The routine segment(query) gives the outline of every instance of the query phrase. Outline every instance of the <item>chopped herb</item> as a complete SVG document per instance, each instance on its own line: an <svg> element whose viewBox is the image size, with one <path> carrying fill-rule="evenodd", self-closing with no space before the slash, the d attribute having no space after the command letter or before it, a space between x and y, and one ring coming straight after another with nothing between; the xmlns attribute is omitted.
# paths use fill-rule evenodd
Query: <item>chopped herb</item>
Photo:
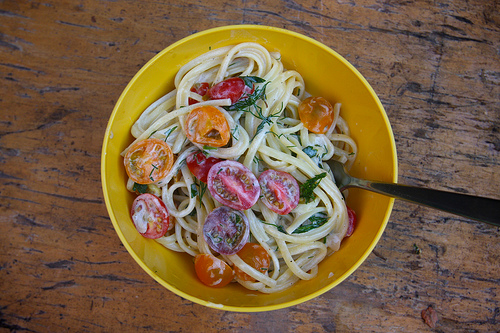
<svg viewBox="0 0 500 333"><path fill-rule="evenodd" d="M257 83L262 83L266 81L262 78L255 76L240 76L240 78L244 80L245 85L249 87L249 88L253 88L254 84Z"/></svg>
<svg viewBox="0 0 500 333"><path fill-rule="evenodd" d="M200 206L201 208L202 200L202 199L208 187L206 183L200 182L199 186L200 186L199 198L200 202Z"/></svg>
<svg viewBox="0 0 500 333"><path fill-rule="evenodd" d="M317 156L318 150L312 147L312 146L308 146L303 149L303 152L309 156L311 158Z"/></svg>
<svg viewBox="0 0 500 333"><path fill-rule="evenodd" d="M315 188L319 185L320 181L327 175L326 172L322 172L324 173L319 174L308 180L300 186L300 198L304 199L306 203L308 203L314 200L315 196L313 192Z"/></svg>
<svg viewBox="0 0 500 333"><path fill-rule="evenodd" d="M270 223L260 220L259 220L261 223L272 226L276 227L278 230L279 231L283 233L286 233L285 228L284 230L283 226Z"/></svg>
<svg viewBox="0 0 500 333"><path fill-rule="evenodd" d="M413 253L416 254L421 254L421 249L415 244L413 244Z"/></svg>
<svg viewBox="0 0 500 333"><path fill-rule="evenodd" d="M174 127L168 130L165 135L166 135L164 141L166 142L168 138L171 134L173 131L177 129L177 126Z"/></svg>
<svg viewBox="0 0 500 333"><path fill-rule="evenodd" d="M269 133L272 134L278 138L281 138L279 137L284 136L284 133L279 134L279 135L272 131L269 131L265 134ZM289 146L292 147L296 147L294 146Z"/></svg>
<svg viewBox="0 0 500 333"><path fill-rule="evenodd" d="M150 179L152 179L150 180L154 182L154 178L152 177L152 173L159 168L153 164L150 165L153 167L153 168L150 173L149 176Z"/></svg>
<svg viewBox="0 0 500 333"><path fill-rule="evenodd" d="M208 186L204 183L200 181L199 185L197 182L191 184L191 198L198 196L200 201L200 206L201 208L202 199L206 191Z"/></svg>
<svg viewBox="0 0 500 333"><path fill-rule="evenodd" d="M355 154L356 153L352 152L347 155L350 156L351 156Z"/></svg>
<svg viewBox="0 0 500 333"><path fill-rule="evenodd" d="M254 92L245 96L245 98L242 98L235 103L229 106L222 107L227 111L244 111L251 112L249 108L253 107L257 108L256 102L260 100L265 101L266 97L265 92L266 87L269 82L260 87L255 88Z"/></svg>
<svg viewBox="0 0 500 333"><path fill-rule="evenodd" d="M152 136L158 131L156 130L152 132L148 137L148 139L152 137L150 136Z"/></svg>
<svg viewBox="0 0 500 333"><path fill-rule="evenodd" d="M133 187L133 191L140 194L147 193L148 187L148 185L144 184L142 184L134 183Z"/></svg>
<svg viewBox="0 0 500 333"><path fill-rule="evenodd" d="M293 231L293 233L304 233L316 228L317 228L325 224L328 220L327 216L324 214L319 213L312 216L307 220L311 222L311 223L303 225L302 225Z"/></svg>
<svg viewBox="0 0 500 333"><path fill-rule="evenodd" d="M191 186L191 198L193 198L197 196L199 194L198 191L197 187L195 183L192 183Z"/></svg>
<svg viewBox="0 0 500 333"><path fill-rule="evenodd" d="M307 220L311 223L304 224L300 226L291 233L294 234L298 234L307 232L311 230L319 227L323 225L328 221L328 217L324 214L322 213L318 213L313 215ZM287 234L286 230L283 226L265 222L261 220L259 220L261 223L272 226L276 227L278 231ZM326 237L325 236L322 243L326 243Z"/></svg>
<svg viewBox="0 0 500 333"><path fill-rule="evenodd" d="M258 157L256 156L255 156L254 155L253 162L257 164L262 160Z"/></svg>
<svg viewBox="0 0 500 333"><path fill-rule="evenodd" d="M209 155L209 151L215 150L219 149L217 147L207 146L209 145L205 145L204 144L202 153L206 156L208 157Z"/></svg>
<svg viewBox="0 0 500 333"><path fill-rule="evenodd" d="M236 136L236 134L238 130L238 125L236 125L232 131L231 129L231 134L233 138L237 141L240 139Z"/></svg>

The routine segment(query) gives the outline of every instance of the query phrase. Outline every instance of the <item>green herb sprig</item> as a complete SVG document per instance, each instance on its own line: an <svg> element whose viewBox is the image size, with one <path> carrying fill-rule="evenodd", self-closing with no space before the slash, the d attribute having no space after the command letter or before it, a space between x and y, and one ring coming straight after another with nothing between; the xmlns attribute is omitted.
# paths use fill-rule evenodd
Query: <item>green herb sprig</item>
<svg viewBox="0 0 500 333"><path fill-rule="evenodd" d="M315 199L314 190L319 184L321 180L325 177L326 177L327 173L323 171L323 173L317 175L312 178L311 178L304 183L300 185L300 198L303 198L305 201L305 203L309 203Z"/></svg>

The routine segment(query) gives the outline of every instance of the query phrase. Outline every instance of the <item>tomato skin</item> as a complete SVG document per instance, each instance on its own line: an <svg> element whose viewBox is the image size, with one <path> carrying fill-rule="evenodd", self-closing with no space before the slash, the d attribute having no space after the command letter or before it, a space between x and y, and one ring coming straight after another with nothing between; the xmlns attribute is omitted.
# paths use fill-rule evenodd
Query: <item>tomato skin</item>
<svg viewBox="0 0 500 333"><path fill-rule="evenodd" d="M204 153L200 151L198 151L189 155L186 159L186 163L189 169L194 176L202 182L207 183L207 178L209 171L213 165L224 160L218 158L212 157L206 157Z"/></svg>
<svg viewBox="0 0 500 333"><path fill-rule="evenodd" d="M260 195L260 187L257 179L253 173L242 164L236 161L228 160L215 164L210 170L207 179L208 189L213 197L222 204L237 210L245 210L251 208L257 201Z"/></svg>
<svg viewBox="0 0 500 333"><path fill-rule="evenodd" d="M212 146L213 147L221 147L227 144L230 138L230 129L227 120L222 112L215 107L206 105L192 109L188 115L185 122L186 135L189 140L194 143Z"/></svg>
<svg viewBox="0 0 500 333"><path fill-rule="evenodd" d="M246 216L241 212L230 208L226 206L220 206L212 211L207 217L203 226L203 235L205 240L212 250L220 254L229 255L236 253L242 248L247 241L249 236L249 222Z"/></svg>
<svg viewBox="0 0 500 333"><path fill-rule="evenodd" d="M297 182L293 176L286 172L269 169L261 174L258 179L261 190L262 196L261 200L269 209L281 215L285 215L289 213L298 205L300 197L299 186Z"/></svg>
<svg viewBox="0 0 500 333"><path fill-rule="evenodd" d="M203 82L199 83L195 83L191 88L190 91L193 92L194 92L203 97L206 95L210 87L208 82ZM198 103L200 103L198 101L192 98L189 98L188 100L188 104L191 105Z"/></svg>
<svg viewBox="0 0 500 333"><path fill-rule="evenodd" d="M351 236L354 230L357 219L357 217L355 211L350 208L351 207L346 206L348 215L349 222L347 231L345 237L347 237Z"/></svg>
<svg viewBox="0 0 500 333"><path fill-rule="evenodd" d="M145 238L156 239L164 236L169 228L170 220L167 208L161 199L152 194L145 193L137 196L132 205L131 212L131 218L138 232Z"/></svg>
<svg viewBox="0 0 500 333"><path fill-rule="evenodd" d="M165 178L172 167L174 159L171 149L166 142L158 139L150 138L136 143L130 147L124 158L124 163L127 174L133 181L139 184L151 184Z"/></svg>
<svg viewBox="0 0 500 333"><path fill-rule="evenodd" d="M222 260L210 254L198 254L195 258L195 270L197 275L201 282L208 286L213 287L224 287L232 281L234 277L234 272L232 268L226 263Z"/></svg>
<svg viewBox="0 0 500 333"><path fill-rule="evenodd" d="M334 111L332 106L325 98L321 97L309 97L302 101L299 105L298 109L299 117L301 121L308 130L314 133L321 134L326 133L329 128L332 124L334 120Z"/></svg>
<svg viewBox="0 0 500 333"><path fill-rule="evenodd" d="M240 99L252 93L253 89L249 87L245 84L244 80L238 77L233 77L220 82L211 87L208 91L208 95L209 99L223 99L230 98L232 104L236 103Z"/></svg>
<svg viewBox="0 0 500 333"><path fill-rule="evenodd" d="M243 261L261 273L265 273L269 270L270 264L270 257L266 250L259 244L255 243L246 243L245 245L237 254ZM247 281L255 282L255 279L250 276L235 266L234 269L235 274L240 280Z"/></svg>

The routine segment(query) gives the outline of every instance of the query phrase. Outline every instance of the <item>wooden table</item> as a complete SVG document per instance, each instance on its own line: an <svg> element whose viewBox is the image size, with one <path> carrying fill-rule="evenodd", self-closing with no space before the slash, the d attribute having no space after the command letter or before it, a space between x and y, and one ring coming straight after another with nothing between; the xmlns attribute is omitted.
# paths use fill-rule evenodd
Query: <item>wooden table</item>
<svg viewBox="0 0 500 333"><path fill-rule="evenodd" d="M492 332L500 330L500 228L396 200L388 227L374 251L356 272L336 288L315 299L293 307L266 313L234 313L208 308L189 302L161 287L136 264L117 237L104 205L100 179L100 154L105 128L115 102L130 79L151 57L170 44L199 30L231 24L256 24L276 26L302 33L330 46L354 65L367 79L381 99L393 127L398 151L399 182L500 199L500 4L497 0L443 1L375 1L371 0L327 1L201 1L187 0L157 1L7 1L0 1L0 331L26 332L111 332L134 331L175 332L221 331L226 332ZM434 329L424 323L420 312L431 305L439 318Z"/></svg>

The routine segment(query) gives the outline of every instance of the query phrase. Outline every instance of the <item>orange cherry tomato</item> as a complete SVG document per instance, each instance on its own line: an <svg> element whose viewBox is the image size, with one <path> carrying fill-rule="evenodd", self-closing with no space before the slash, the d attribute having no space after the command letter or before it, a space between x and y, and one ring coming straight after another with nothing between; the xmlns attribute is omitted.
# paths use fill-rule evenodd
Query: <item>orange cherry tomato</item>
<svg viewBox="0 0 500 333"><path fill-rule="evenodd" d="M158 139L151 138L151 139L142 140L131 146L125 156L124 161L125 168L128 175L133 181L139 184L150 184L158 181L166 177L173 165L173 154L167 143Z"/></svg>
<svg viewBox="0 0 500 333"><path fill-rule="evenodd" d="M229 125L223 113L215 107L211 106L201 106L192 110L187 117L185 124L187 138L194 143L212 146L213 147L221 147L227 144L230 138L230 130Z"/></svg>
<svg viewBox="0 0 500 333"><path fill-rule="evenodd" d="M329 128L332 124L334 119L334 113L332 105L323 97L309 97L302 101L299 105L298 110L299 116L301 121L308 130L314 133L321 134L326 133Z"/></svg>
<svg viewBox="0 0 500 333"><path fill-rule="evenodd" d="M197 275L201 282L208 286L213 287L223 287L232 281L234 277L234 271L228 264L221 260L210 254L198 254L195 258L195 270Z"/></svg>
<svg viewBox="0 0 500 333"><path fill-rule="evenodd" d="M243 261L260 272L264 274L269 270L270 264L270 257L266 250L259 244L255 243L246 243L244 246L237 254ZM255 282L255 279L250 276L241 270L237 267L234 267L234 272L238 278L244 281L248 281Z"/></svg>

